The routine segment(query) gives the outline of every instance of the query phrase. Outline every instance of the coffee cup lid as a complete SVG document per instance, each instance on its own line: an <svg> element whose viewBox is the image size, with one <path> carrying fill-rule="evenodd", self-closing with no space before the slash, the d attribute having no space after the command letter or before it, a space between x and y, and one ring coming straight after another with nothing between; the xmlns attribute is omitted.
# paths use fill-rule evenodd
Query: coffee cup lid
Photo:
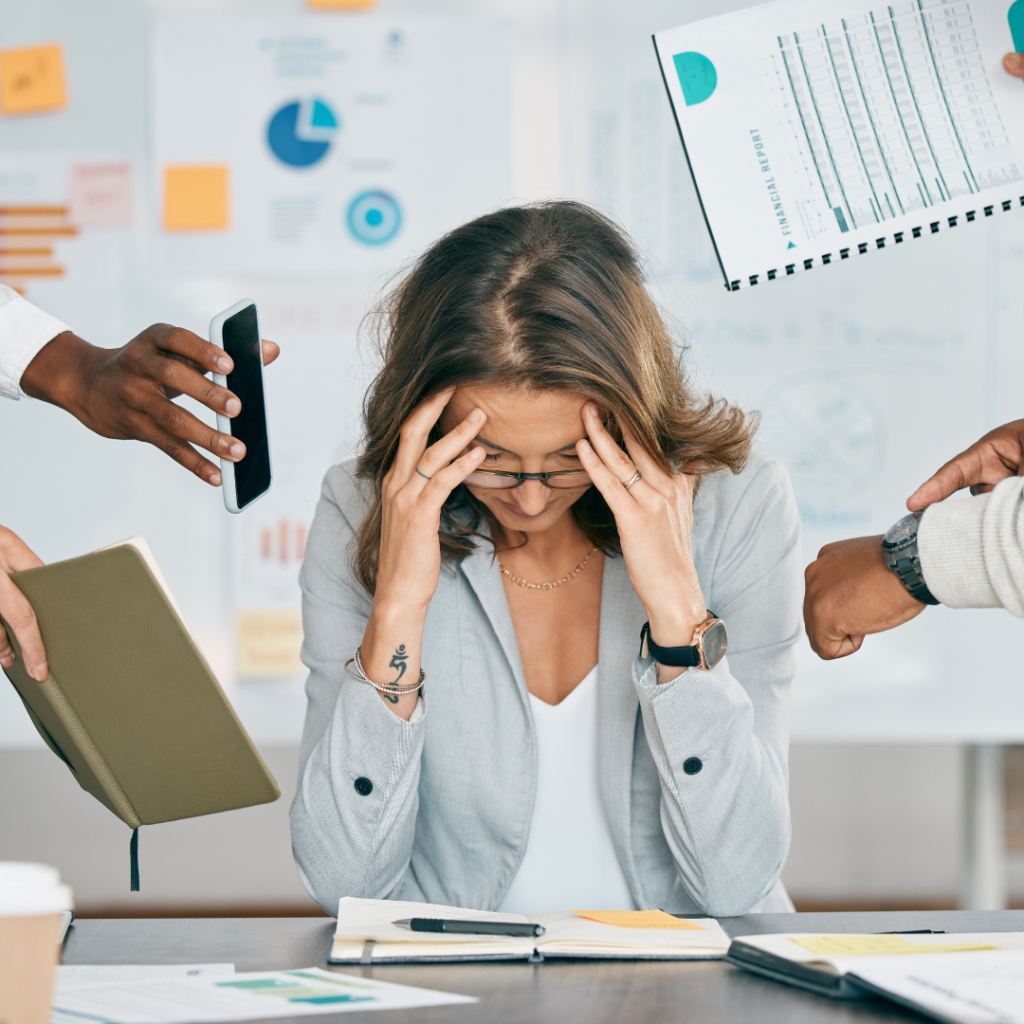
<svg viewBox="0 0 1024 1024"><path fill-rule="evenodd" d="M73 900L70 887L61 883L58 869L46 865L21 862L0 862L0 917L28 916L57 913L72 910Z"/></svg>

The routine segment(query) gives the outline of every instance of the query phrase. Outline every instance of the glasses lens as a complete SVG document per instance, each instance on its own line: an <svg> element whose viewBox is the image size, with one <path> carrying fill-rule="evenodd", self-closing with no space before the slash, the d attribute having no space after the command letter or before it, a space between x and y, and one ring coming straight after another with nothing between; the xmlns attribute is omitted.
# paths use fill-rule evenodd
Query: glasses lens
<svg viewBox="0 0 1024 1024"><path fill-rule="evenodd" d="M580 472L575 472L562 476L553 476L547 479L547 483L551 488L558 489L578 489L588 487L593 483L587 472Z"/></svg>
<svg viewBox="0 0 1024 1024"><path fill-rule="evenodd" d="M518 485L519 481L513 476L509 477L475 472L469 475L464 482L469 486L484 489L510 489Z"/></svg>

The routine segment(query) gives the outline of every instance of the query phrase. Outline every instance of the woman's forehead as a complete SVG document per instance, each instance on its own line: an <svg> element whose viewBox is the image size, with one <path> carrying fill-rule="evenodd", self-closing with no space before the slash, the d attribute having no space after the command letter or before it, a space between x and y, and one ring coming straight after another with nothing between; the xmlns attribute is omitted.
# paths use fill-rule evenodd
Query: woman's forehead
<svg viewBox="0 0 1024 1024"><path fill-rule="evenodd" d="M445 426L450 429L476 408L482 409L488 418L480 430L480 437L500 447L519 454L539 448L546 452L554 451L566 445L571 445L585 435L580 411L587 400L582 394L565 391L543 391L485 386L458 388L448 406Z"/></svg>

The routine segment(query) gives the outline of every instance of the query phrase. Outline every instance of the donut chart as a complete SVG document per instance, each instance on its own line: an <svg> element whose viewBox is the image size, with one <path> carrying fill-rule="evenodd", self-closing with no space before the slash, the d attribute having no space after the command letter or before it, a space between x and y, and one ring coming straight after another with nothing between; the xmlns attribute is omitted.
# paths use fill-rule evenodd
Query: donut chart
<svg viewBox="0 0 1024 1024"><path fill-rule="evenodd" d="M339 129L339 121L332 108L323 99L313 98L290 102L279 108L270 119L267 129L267 142L274 156L283 163L294 168L308 167L317 163L326 156Z"/></svg>
<svg viewBox="0 0 1024 1024"><path fill-rule="evenodd" d="M399 231L402 221L401 208L396 199L388 193L380 190L371 190L359 194L350 202L346 215L346 222L352 236L360 242L369 245L381 245L391 240Z"/></svg>

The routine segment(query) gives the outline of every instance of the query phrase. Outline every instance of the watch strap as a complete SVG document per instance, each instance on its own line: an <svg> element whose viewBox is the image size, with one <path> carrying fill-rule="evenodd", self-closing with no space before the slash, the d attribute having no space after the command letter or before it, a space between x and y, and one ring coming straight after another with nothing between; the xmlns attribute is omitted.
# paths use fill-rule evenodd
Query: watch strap
<svg viewBox="0 0 1024 1024"><path fill-rule="evenodd" d="M645 622L641 630L640 651L642 658L645 641L649 653L659 664L674 667L699 667L702 661L700 648L699 644L675 647L660 647L651 639L649 622ZM712 613L708 612L710 617L714 617Z"/></svg>
<svg viewBox="0 0 1024 1024"><path fill-rule="evenodd" d="M924 604L935 605L940 603L930 591L924 580L920 565L920 559L915 545L914 549L905 551L889 558L887 562L891 570L895 573L911 596Z"/></svg>

